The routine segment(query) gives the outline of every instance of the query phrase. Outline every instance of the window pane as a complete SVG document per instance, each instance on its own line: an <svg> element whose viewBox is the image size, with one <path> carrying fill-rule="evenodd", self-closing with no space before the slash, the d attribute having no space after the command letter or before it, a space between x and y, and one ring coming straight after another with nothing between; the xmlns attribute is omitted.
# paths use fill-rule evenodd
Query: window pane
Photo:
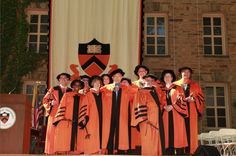
<svg viewBox="0 0 236 156"><path fill-rule="evenodd" d="M48 50L47 45L48 44L40 44L39 48L39 52L44 52L42 53L47 52L47 48Z"/></svg>
<svg viewBox="0 0 236 156"><path fill-rule="evenodd" d="M37 32L38 26L35 24L30 24L30 32L33 33Z"/></svg>
<svg viewBox="0 0 236 156"><path fill-rule="evenodd" d="M165 46L157 46L157 54L165 54Z"/></svg>
<svg viewBox="0 0 236 156"><path fill-rule="evenodd" d="M225 106L225 98L223 97L217 97L217 105L220 106Z"/></svg>
<svg viewBox="0 0 236 156"><path fill-rule="evenodd" d="M41 25L40 28L40 32L43 33L47 33L48 31L48 25Z"/></svg>
<svg viewBox="0 0 236 156"><path fill-rule="evenodd" d="M153 37L147 37L147 44L155 44L155 38Z"/></svg>
<svg viewBox="0 0 236 156"><path fill-rule="evenodd" d="M206 25L211 25L211 19L207 17L204 17L203 19L203 23L204 27Z"/></svg>
<svg viewBox="0 0 236 156"><path fill-rule="evenodd" d="M221 35L221 27L214 27L214 35Z"/></svg>
<svg viewBox="0 0 236 156"><path fill-rule="evenodd" d="M214 97L206 97L206 105L209 106L214 106Z"/></svg>
<svg viewBox="0 0 236 156"><path fill-rule="evenodd" d="M38 15L31 15L30 22L31 23L38 23Z"/></svg>
<svg viewBox="0 0 236 156"><path fill-rule="evenodd" d="M37 42L37 35L30 35L29 38L29 42Z"/></svg>
<svg viewBox="0 0 236 156"><path fill-rule="evenodd" d="M217 111L217 116L225 116L225 108L218 108Z"/></svg>
<svg viewBox="0 0 236 156"><path fill-rule="evenodd" d="M29 50L32 51L37 51L37 44L35 43L29 43Z"/></svg>
<svg viewBox="0 0 236 156"><path fill-rule="evenodd" d="M26 94L33 94L33 85L26 85Z"/></svg>
<svg viewBox="0 0 236 156"><path fill-rule="evenodd" d="M204 27L204 35L211 35L211 27Z"/></svg>
<svg viewBox="0 0 236 156"><path fill-rule="evenodd" d="M221 25L221 18L213 18L213 24L219 26Z"/></svg>
<svg viewBox="0 0 236 156"><path fill-rule="evenodd" d="M209 37L204 37L204 45L209 44L211 45L211 38Z"/></svg>
<svg viewBox="0 0 236 156"><path fill-rule="evenodd" d="M226 127L226 119L224 118L218 118L218 127Z"/></svg>
<svg viewBox="0 0 236 156"><path fill-rule="evenodd" d="M207 116L215 116L215 112L214 108L207 108L206 112Z"/></svg>
<svg viewBox="0 0 236 156"><path fill-rule="evenodd" d="M214 96L214 88L212 87L207 87L206 86L205 91L206 96Z"/></svg>
<svg viewBox="0 0 236 156"><path fill-rule="evenodd" d="M164 26L164 17L157 17L157 25L160 26Z"/></svg>
<svg viewBox="0 0 236 156"><path fill-rule="evenodd" d="M41 15L41 23L49 23L48 15Z"/></svg>
<svg viewBox="0 0 236 156"><path fill-rule="evenodd" d="M155 54L155 46L147 46L147 54Z"/></svg>
<svg viewBox="0 0 236 156"><path fill-rule="evenodd" d="M154 17L147 17L147 25L154 25Z"/></svg>
<svg viewBox="0 0 236 156"><path fill-rule="evenodd" d="M157 44L165 44L165 37L157 37Z"/></svg>
<svg viewBox="0 0 236 156"><path fill-rule="evenodd" d="M217 45L222 45L222 41L221 37L215 37L214 40L214 44Z"/></svg>
<svg viewBox="0 0 236 156"><path fill-rule="evenodd" d="M48 42L48 36L46 35L40 35L40 42Z"/></svg>
<svg viewBox="0 0 236 156"><path fill-rule="evenodd" d="M43 95L39 95L37 101L38 99L38 103L42 102L44 96Z"/></svg>
<svg viewBox="0 0 236 156"><path fill-rule="evenodd" d="M155 30L154 27L148 26L147 29L147 35L154 35L155 34Z"/></svg>
<svg viewBox="0 0 236 156"><path fill-rule="evenodd" d="M210 127L215 127L215 118L211 117L208 117L207 120L207 126Z"/></svg>
<svg viewBox="0 0 236 156"><path fill-rule="evenodd" d="M39 85L38 88L39 94L45 94L46 90L46 86L44 85Z"/></svg>
<svg viewBox="0 0 236 156"><path fill-rule="evenodd" d="M204 46L204 53L207 54L212 54L212 47L210 46Z"/></svg>
<svg viewBox="0 0 236 156"><path fill-rule="evenodd" d="M216 46L214 47L215 53L216 54L222 54L222 46Z"/></svg>
<svg viewBox="0 0 236 156"><path fill-rule="evenodd" d="M159 27L157 27L157 34L160 35L165 35L165 30L163 26Z"/></svg>
<svg viewBox="0 0 236 156"><path fill-rule="evenodd" d="M30 102L31 100L32 102L33 96L33 95L27 95L27 96Z"/></svg>
<svg viewBox="0 0 236 156"><path fill-rule="evenodd" d="M216 95L219 96L224 96L224 87L216 87Z"/></svg>

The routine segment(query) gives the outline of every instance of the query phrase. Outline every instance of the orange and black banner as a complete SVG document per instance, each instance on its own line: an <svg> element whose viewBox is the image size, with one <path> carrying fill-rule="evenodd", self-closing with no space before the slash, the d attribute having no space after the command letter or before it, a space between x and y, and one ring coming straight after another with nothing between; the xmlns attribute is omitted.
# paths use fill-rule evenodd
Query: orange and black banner
<svg viewBox="0 0 236 156"><path fill-rule="evenodd" d="M81 75L100 75L104 73L107 73L117 68L122 68L126 73L126 77L134 78L133 70L139 62L140 58L142 13L142 0L68 0L50 0L50 39L49 74L49 85L51 86L57 84L55 76L62 72L67 72L71 74L74 79Z"/></svg>

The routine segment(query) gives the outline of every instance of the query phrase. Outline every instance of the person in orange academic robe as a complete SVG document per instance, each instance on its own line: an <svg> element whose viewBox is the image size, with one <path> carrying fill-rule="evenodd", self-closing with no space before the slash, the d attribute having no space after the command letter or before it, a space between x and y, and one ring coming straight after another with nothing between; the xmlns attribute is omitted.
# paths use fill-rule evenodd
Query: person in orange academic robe
<svg viewBox="0 0 236 156"><path fill-rule="evenodd" d="M165 142L166 154L178 154L176 155L184 154L184 148L188 146L186 132L185 122L184 117L188 116L187 106L185 101L183 101L184 99L184 93L182 88L172 83L175 81L176 77L173 71L174 70L164 70L161 75L161 80L164 84L164 86L163 90L165 94L165 100L166 100L164 108L163 116L165 135Z"/></svg>
<svg viewBox="0 0 236 156"><path fill-rule="evenodd" d="M138 88L142 88L144 84L144 80L143 77L148 74L149 74L149 68L143 65L137 65L135 68L134 73L138 78L138 80L137 80L133 82L132 82L134 86L137 86Z"/></svg>
<svg viewBox="0 0 236 156"><path fill-rule="evenodd" d="M188 116L185 120L186 129L188 142L188 148L186 148L186 153L190 153L192 154L194 153L198 146L198 117L201 117L205 105L203 92L202 91L199 85L191 80L191 75L193 72L193 70L191 68L187 67L183 67L179 69L179 73L181 74L182 78L179 80L175 82L175 83L183 88L185 96L186 97L185 100L187 104L188 112Z"/></svg>
<svg viewBox="0 0 236 156"><path fill-rule="evenodd" d="M56 154L79 154L83 152L83 143L84 139L82 130L78 128L78 118L79 108L82 104L83 97L84 95L78 93L78 91L84 87L84 83L82 81L78 80L73 80L71 84L72 89L73 87L73 92L71 92L65 93L58 108L58 110L55 116L54 123L55 129L54 150Z"/></svg>
<svg viewBox="0 0 236 156"><path fill-rule="evenodd" d="M89 84L90 80L90 77L87 75L82 75L81 77L80 75L80 79L84 84L84 88L79 91L80 94L82 94L86 95L87 93L88 91L89 93L90 88Z"/></svg>
<svg viewBox="0 0 236 156"><path fill-rule="evenodd" d="M104 138L108 137L109 133L107 129L104 128L105 123L105 118L107 118L107 112L104 111L104 107L107 107L105 106L103 101L105 100L103 96L102 92L100 92L100 88L102 85L102 79L98 76L93 76L92 75L90 84L91 88L90 91L86 94L80 112L79 116L79 120L83 123L83 122L87 117L88 122L86 126L83 126L86 133L84 133L86 139L84 141L84 154L105 154L106 150L107 141L106 141L102 138Z"/></svg>
<svg viewBox="0 0 236 156"><path fill-rule="evenodd" d="M137 76L138 80L132 82L132 88L136 88L135 93L134 95L133 93L133 96L137 93L138 89L143 88L144 82L144 81L143 77L149 73L149 68L143 65L138 65L135 67L134 74ZM138 129L138 127L133 127L131 128L132 132L132 139L131 137L132 141L132 149L137 149L135 150L139 152L136 154L140 154L141 143L140 139L140 135Z"/></svg>
<svg viewBox="0 0 236 156"><path fill-rule="evenodd" d="M113 84L106 85L101 91L103 92L104 96L104 103L107 114L105 129L109 129L109 134L108 138L104 138L104 140L107 140L107 146L108 154L127 154L128 150L130 149L130 145L129 122L130 104L131 96L130 98L129 90L127 86L121 86L120 83L122 77L125 73L120 69L117 69L112 72L111 71L111 76L114 82Z"/></svg>
<svg viewBox="0 0 236 156"><path fill-rule="evenodd" d="M70 75L67 73L62 73L57 76L57 80L59 81L59 85L51 88L49 90L46 94L43 99L43 105L46 111L46 116L48 116L47 127L45 145L45 153L48 154L53 154L55 153L54 148L54 140L55 126L53 126L54 119L60 102L64 93L72 91L71 89L67 87L70 81Z"/></svg>
<svg viewBox="0 0 236 156"><path fill-rule="evenodd" d="M106 85L113 83L113 81L110 75L108 74L104 74L100 77L102 78L103 86Z"/></svg>
<svg viewBox="0 0 236 156"><path fill-rule="evenodd" d="M162 116L163 104L163 91L159 88L154 87L153 85L156 81L156 77L152 74L144 76L145 83L144 84L144 88L140 89L135 96L133 105L134 105L132 116L132 125L135 126L139 125L141 138L141 147L142 155L162 155L165 148L164 132Z"/></svg>
<svg viewBox="0 0 236 156"><path fill-rule="evenodd" d="M121 80L121 86L128 86L129 93L131 98L130 103L130 108L129 108L130 110L128 116L129 114L129 129L130 149L128 152L128 154L135 154L140 155L141 153L141 148L140 135L137 127L135 127L131 126L131 116L133 105L133 101L134 97L138 90L139 89L132 84L131 79L123 77Z"/></svg>

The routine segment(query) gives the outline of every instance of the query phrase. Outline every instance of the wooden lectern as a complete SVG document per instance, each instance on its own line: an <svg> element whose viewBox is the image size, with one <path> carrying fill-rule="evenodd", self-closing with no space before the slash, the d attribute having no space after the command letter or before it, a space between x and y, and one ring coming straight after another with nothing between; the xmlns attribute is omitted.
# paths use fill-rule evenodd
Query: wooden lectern
<svg viewBox="0 0 236 156"><path fill-rule="evenodd" d="M28 98L27 95L19 94L0 94L0 109L4 107L6 107L10 108L14 111L16 116L16 120L13 126L7 129L0 129L0 154L18 154L29 153L30 149L30 138L31 118L31 103Z"/></svg>

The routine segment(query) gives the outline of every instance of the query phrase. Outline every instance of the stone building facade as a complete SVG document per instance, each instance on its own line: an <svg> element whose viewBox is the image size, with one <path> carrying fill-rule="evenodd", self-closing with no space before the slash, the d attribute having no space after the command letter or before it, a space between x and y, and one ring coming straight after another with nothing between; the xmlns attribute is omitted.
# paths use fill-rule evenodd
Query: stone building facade
<svg viewBox="0 0 236 156"><path fill-rule="evenodd" d="M206 96L206 108L203 117L199 123L200 131L207 131L224 127L232 127L236 128L236 74L236 16L236 0L144 0L144 17L143 42L143 63L152 69L150 70L158 75L164 69L173 69L178 75L178 68L184 66L190 66L194 71L193 80L199 83L205 92ZM152 37L156 37L155 43L152 41ZM152 33L152 27L157 30ZM159 47L153 50L152 46ZM163 53L163 47L164 46L165 50ZM161 40L164 36L165 40ZM168 43L163 44L164 41ZM163 22L163 18L164 16L164 25Z"/></svg>
<svg viewBox="0 0 236 156"><path fill-rule="evenodd" d="M143 0L143 15L142 54L142 63L150 68L151 72L159 76L163 69L173 69L178 75L178 68L184 66L190 66L194 71L193 80L200 84L206 95L206 108L202 118L199 121L199 132L205 132L212 130L217 130L224 127L232 127L236 128L236 44L236 0ZM38 80L42 84L46 85L47 75L47 62L43 62L40 66L38 70L24 78L25 84L23 92L27 93L27 85ZM42 12L49 9L48 3L38 4L34 3L29 7L28 11L37 10L33 13ZM44 57L49 57L46 53Z"/></svg>

